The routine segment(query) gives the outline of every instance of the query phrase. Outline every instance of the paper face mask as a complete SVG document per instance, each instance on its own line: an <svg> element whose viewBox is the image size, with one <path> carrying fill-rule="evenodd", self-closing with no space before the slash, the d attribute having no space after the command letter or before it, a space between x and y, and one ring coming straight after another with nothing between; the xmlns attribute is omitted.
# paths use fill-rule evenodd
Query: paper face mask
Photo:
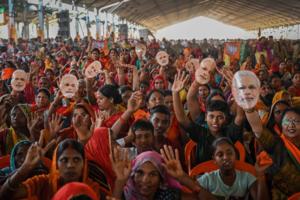
<svg viewBox="0 0 300 200"><path fill-rule="evenodd" d="M77 77L71 74L67 74L63 76L60 83L60 89L64 97L69 98L75 97L74 96L78 89L78 82Z"/></svg>
<svg viewBox="0 0 300 200"><path fill-rule="evenodd" d="M138 43L137 45L136 43L135 50L138 57L144 57L146 53L146 46L140 43Z"/></svg>
<svg viewBox="0 0 300 200"><path fill-rule="evenodd" d="M256 75L253 72L244 70L246 71L238 71L238 72L234 74L232 85L232 93L237 104L244 109L247 109L254 108L259 98L260 90L260 82Z"/></svg>
<svg viewBox="0 0 300 200"><path fill-rule="evenodd" d="M18 70L14 71L14 72L12 76L11 85L13 89L13 90L18 91L23 91L25 89L27 80L27 73L23 70Z"/></svg>
<svg viewBox="0 0 300 200"><path fill-rule="evenodd" d="M101 71L102 66L100 62L99 61L95 61L93 62L89 65L88 66L85 70L85 76L88 78L93 78L97 76Z"/></svg>
<svg viewBox="0 0 300 200"><path fill-rule="evenodd" d="M161 66L165 66L168 65L169 61L169 55L164 51L159 51L156 55L156 59L157 63Z"/></svg>
<svg viewBox="0 0 300 200"><path fill-rule="evenodd" d="M216 64L213 58L204 58L198 68L196 68L195 77L196 81L201 84L207 84L210 80L210 73L215 69L216 65Z"/></svg>

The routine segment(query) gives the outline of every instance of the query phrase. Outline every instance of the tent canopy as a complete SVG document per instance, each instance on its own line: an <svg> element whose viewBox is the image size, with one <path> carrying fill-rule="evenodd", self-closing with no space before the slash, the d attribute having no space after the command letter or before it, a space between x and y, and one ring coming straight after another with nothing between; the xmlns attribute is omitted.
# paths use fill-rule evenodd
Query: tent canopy
<svg viewBox="0 0 300 200"><path fill-rule="evenodd" d="M121 17L144 26L153 31L199 16L205 16L222 22L227 24L232 25L248 30L254 30L260 28L267 28L298 24L300 23L300 1L296 0L128 0L113 12ZM101 8L112 3L121 2L117 0L74 0L75 5L84 6L88 9ZM72 0L62 0L63 3L72 4Z"/></svg>

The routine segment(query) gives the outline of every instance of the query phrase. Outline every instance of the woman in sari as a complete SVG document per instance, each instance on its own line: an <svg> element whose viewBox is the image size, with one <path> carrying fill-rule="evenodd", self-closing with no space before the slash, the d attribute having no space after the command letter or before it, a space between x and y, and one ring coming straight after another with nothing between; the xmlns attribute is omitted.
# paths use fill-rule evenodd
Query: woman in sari
<svg viewBox="0 0 300 200"><path fill-rule="evenodd" d="M19 169L22 165L25 159L27 153L32 143L33 142L31 142L27 140L22 140L15 145L10 155L10 165L0 170L0 185L3 185L7 179L15 173L17 169ZM32 169L32 173L29 174L28 178L41 174L45 174L49 172L45 165L42 162L41 164L37 166L33 171Z"/></svg>
<svg viewBox="0 0 300 200"><path fill-rule="evenodd" d="M205 191L200 188L196 183L183 172L180 164L178 151L176 151L176 158L174 152L172 159L168 151L169 158L164 154L161 155L154 151L147 151L140 154L130 163L128 156L128 152L122 157L119 156L125 154L119 150L115 148L111 159L113 164L113 167L117 176L114 191L114 197L127 200L166 200L170 199L174 200L183 199L191 199L189 200L197 199L197 194ZM180 183L187 186L193 193L189 194L182 192ZM208 195L205 199L210 199Z"/></svg>
<svg viewBox="0 0 300 200"><path fill-rule="evenodd" d="M283 100L279 100L273 104L270 111L268 119L266 123L266 127L270 130L275 134L280 135L281 133L281 121L283 112L287 109L290 108L290 104L287 102Z"/></svg>
<svg viewBox="0 0 300 200"><path fill-rule="evenodd" d="M111 128L113 124L117 121L122 114L124 112L121 112L117 106L117 105L122 103L122 98L118 91L116 87L112 85L105 85L99 89L96 94L96 97L99 110L106 113L109 117L105 119L102 124L102 127L106 127Z"/></svg>
<svg viewBox="0 0 300 200"><path fill-rule="evenodd" d="M76 181L85 183L91 187L97 195L98 199L101 197L102 191L99 185L88 178L87 177L87 167L85 154L83 146L75 140L70 139L66 139L58 145L53 156L51 172L47 175L40 175L26 180L27 176L36 165L40 162L42 153L43 150L36 144L31 145L24 162L14 175L8 179L2 187L0 193L1 199L20 199L24 198L31 199L41 199L50 200L61 187L68 183Z"/></svg>
<svg viewBox="0 0 300 200"><path fill-rule="evenodd" d="M274 134L268 129L263 127L262 123L256 110L252 109L245 110L246 116L256 137L260 144L263 148L272 158L274 164L270 167L270 171L269 171L272 176L272 199L277 200L286 199L293 194L300 191L300 131L300 110L295 108L291 108L286 110L282 115L281 125L282 129L280 136Z"/></svg>
<svg viewBox="0 0 300 200"><path fill-rule="evenodd" d="M15 106L14 106L10 113L10 128L3 129L0 133L0 155L3 156L11 153L11 151L13 148L19 141L24 140L28 140L31 136L30 131L28 128L27 123L29 119L30 112L29 108L27 104L19 104Z"/></svg>

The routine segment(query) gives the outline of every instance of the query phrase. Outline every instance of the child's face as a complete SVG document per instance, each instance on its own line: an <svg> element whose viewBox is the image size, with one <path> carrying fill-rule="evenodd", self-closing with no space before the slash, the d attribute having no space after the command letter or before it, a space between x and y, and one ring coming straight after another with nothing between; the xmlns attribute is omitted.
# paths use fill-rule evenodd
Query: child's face
<svg viewBox="0 0 300 200"><path fill-rule="evenodd" d="M219 111L208 111L206 115L206 120L210 131L214 133L216 133L220 132L226 120L225 114L223 112Z"/></svg>
<svg viewBox="0 0 300 200"><path fill-rule="evenodd" d="M136 130L135 133L135 137L134 144L137 149L138 153L141 153L147 151L152 150L154 145L154 135L152 131L150 130Z"/></svg>
<svg viewBox="0 0 300 200"><path fill-rule="evenodd" d="M234 150L232 146L230 144L226 143L222 143L218 145L214 154L214 156L215 163L216 163L220 169L221 170L226 170L224 171L230 170L234 168L234 163L236 159L236 155Z"/></svg>

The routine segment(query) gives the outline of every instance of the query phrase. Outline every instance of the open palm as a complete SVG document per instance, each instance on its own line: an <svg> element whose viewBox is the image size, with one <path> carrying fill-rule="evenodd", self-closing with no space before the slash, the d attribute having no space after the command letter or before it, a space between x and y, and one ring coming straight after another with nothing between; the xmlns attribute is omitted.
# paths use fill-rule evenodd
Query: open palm
<svg viewBox="0 0 300 200"><path fill-rule="evenodd" d="M182 90L187 84L189 79L189 75L188 75L184 72L177 72L179 73L175 75L175 77L172 87L172 91L174 92L178 92Z"/></svg>
<svg viewBox="0 0 300 200"><path fill-rule="evenodd" d="M166 164L163 164L166 170L169 174L175 178L179 178L183 176L184 174L184 172L181 165L179 157L179 153L177 149L175 149L175 153L171 146L164 145L164 148L160 149L161 154L165 163Z"/></svg>

